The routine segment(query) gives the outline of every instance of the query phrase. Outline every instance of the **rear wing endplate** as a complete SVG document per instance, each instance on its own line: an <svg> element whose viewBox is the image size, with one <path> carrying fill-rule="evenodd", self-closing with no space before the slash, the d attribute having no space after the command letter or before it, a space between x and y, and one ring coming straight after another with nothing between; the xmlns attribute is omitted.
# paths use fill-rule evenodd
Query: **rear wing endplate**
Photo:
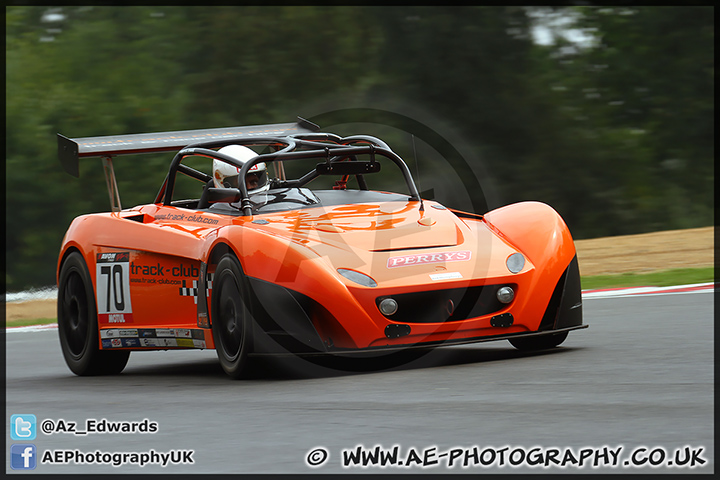
<svg viewBox="0 0 720 480"><path fill-rule="evenodd" d="M195 143L216 140L245 139L260 136L283 136L317 132L320 127L298 116L297 123L292 123L192 130L94 137L77 138L73 139L64 136L58 133L58 157L65 171L71 175L79 178L79 159L87 157L99 157L108 158L120 155L150 153L178 150Z"/></svg>

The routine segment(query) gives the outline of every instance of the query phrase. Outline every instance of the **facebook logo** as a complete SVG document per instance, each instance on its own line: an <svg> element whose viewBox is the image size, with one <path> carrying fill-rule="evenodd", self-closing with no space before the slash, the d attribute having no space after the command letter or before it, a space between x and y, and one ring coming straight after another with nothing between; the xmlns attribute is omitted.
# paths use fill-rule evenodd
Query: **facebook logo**
<svg viewBox="0 0 720 480"><path fill-rule="evenodd" d="M32 444L13 444L11 447L11 468L15 470L30 470L35 469L37 464L36 455L36 446Z"/></svg>
<svg viewBox="0 0 720 480"><path fill-rule="evenodd" d="M14 440L32 440L36 438L36 415L26 414L11 415L11 438Z"/></svg>

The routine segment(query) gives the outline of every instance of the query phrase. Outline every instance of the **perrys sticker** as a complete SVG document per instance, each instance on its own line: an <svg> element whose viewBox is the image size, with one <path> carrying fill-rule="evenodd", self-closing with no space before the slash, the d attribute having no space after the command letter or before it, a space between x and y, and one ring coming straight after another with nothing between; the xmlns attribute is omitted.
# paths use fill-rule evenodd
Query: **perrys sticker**
<svg viewBox="0 0 720 480"><path fill-rule="evenodd" d="M394 257L390 257L387 262L387 268L391 268L414 265L452 262L465 261L469 261L471 258L471 251L458 251L456 252L447 252L428 254L420 254Z"/></svg>

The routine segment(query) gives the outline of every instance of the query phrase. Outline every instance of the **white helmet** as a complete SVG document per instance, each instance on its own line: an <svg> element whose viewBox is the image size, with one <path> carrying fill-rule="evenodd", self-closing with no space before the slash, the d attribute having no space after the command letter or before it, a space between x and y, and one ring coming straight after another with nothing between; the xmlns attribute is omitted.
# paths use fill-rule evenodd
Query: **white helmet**
<svg viewBox="0 0 720 480"><path fill-rule="evenodd" d="M213 162L213 180L215 187L221 188L224 187L239 188L239 184L238 180L240 169L234 166L216 159ZM249 194L258 193L269 189L269 186L265 162L253 165L246 176L246 183ZM258 155L254 151L247 147L239 145L228 145L218 150L218 152L228 155L243 164Z"/></svg>

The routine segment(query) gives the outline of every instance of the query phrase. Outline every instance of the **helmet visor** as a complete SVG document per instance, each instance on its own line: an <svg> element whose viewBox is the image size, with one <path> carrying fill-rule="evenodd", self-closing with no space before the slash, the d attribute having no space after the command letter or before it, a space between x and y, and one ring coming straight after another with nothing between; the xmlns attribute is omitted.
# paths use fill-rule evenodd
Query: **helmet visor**
<svg viewBox="0 0 720 480"><path fill-rule="evenodd" d="M255 190L263 187L267 184L268 180L267 172L264 169L259 171L253 172L249 172L246 176L246 183L249 194Z"/></svg>
<svg viewBox="0 0 720 480"><path fill-rule="evenodd" d="M239 179L239 175L235 175L231 176L225 176L223 179L222 183L225 188L239 188L239 184L238 179Z"/></svg>

